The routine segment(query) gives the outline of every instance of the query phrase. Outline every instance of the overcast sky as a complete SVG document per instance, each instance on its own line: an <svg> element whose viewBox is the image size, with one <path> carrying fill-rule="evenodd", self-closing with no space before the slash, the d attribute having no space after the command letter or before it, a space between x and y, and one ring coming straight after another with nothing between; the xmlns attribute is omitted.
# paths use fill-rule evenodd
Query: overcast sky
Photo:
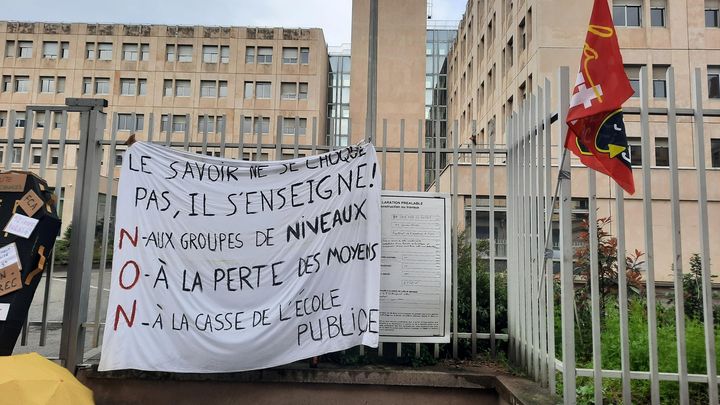
<svg viewBox="0 0 720 405"><path fill-rule="evenodd" d="M0 18L8 20L62 22L148 23L188 25L319 27L324 30L326 41L329 45L338 45L350 42L351 32L351 0L108 0L28 0L14 1L0 0L2 4ZM466 0L432 0L432 20L459 20L465 8Z"/></svg>

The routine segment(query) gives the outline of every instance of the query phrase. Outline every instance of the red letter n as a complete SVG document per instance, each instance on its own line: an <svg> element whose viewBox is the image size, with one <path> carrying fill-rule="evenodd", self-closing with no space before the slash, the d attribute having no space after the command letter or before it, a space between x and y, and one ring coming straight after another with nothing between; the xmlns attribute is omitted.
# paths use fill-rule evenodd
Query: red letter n
<svg viewBox="0 0 720 405"><path fill-rule="evenodd" d="M136 225L135 230L134 239L127 230L121 227L120 234L119 249L121 250L123 246L123 240L125 236L129 239L131 244L135 247L137 246L138 238L138 228Z"/></svg>
<svg viewBox="0 0 720 405"><path fill-rule="evenodd" d="M131 314L130 318L128 318L127 314L123 308L119 305L117 306L116 311L114 325L114 330L116 331L118 326L119 318L121 313L129 327L132 327L133 325L136 312L136 305L137 301L135 299L133 302Z"/></svg>

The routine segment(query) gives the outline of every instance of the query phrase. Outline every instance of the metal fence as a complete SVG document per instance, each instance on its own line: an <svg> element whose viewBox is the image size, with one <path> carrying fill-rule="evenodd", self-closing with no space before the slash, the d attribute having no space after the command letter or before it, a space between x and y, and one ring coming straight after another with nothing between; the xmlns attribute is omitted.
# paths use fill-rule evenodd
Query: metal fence
<svg viewBox="0 0 720 405"><path fill-rule="evenodd" d="M249 134L243 125L244 117L239 118L240 125L226 125L226 116L213 128L208 127L208 115L198 117L197 126L190 125L192 116L185 115L186 125L174 127L171 112L157 133L156 117L150 113L145 125L140 128L134 114L130 114L130 127L120 124L118 111L107 115L99 108L92 118L83 116L72 121L73 106L30 106L23 112L10 111L5 140L0 136L1 164L6 169L30 170L47 179L58 195L59 212L65 211L64 226L69 225L68 214L72 212L72 235L68 263L61 265L55 254L43 286L38 290L17 351L37 350L49 357L59 359L70 369L96 359L101 347L109 287L115 207L113 203L125 142L130 136L182 150L222 157L256 160L275 159L279 160L329 151L340 147L324 144L325 134L319 134L317 118L305 129L300 126L298 116L291 134L283 133L283 117L278 117L276 134L272 135L253 125ZM495 145L493 133L489 145L460 144L461 136L454 136L453 147L444 147L438 131L429 141L424 120L394 120L380 119L380 129L371 140L375 143L382 169L384 189L404 191L442 191L452 194L453 295L451 329L451 343L447 345L394 342L382 344L376 354L388 356L420 356L423 352L435 357L461 357L466 349L473 357L485 347L495 355L498 342L508 340L505 324L495 324L496 286L495 249L489 249L489 255L472 250L471 262L466 270L471 274L469 293L458 298L458 251L464 243L477 244L476 232L471 232L463 239L466 215L471 215L471 230L476 228L476 214L482 210L477 199L479 176L492 185L495 164L504 165L505 145ZM476 284L483 271L489 279L490 293L479 296ZM434 183L427 185L423 162L434 160ZM458 174L462 167L472 172L472 188L464 191L467 180ZM496 241L491 225L490 246L497 246L504 255L504 241ZM493 215L494 191L491 186L489 193L491 222ZM469 303L466 319L458 319L457 313ZM489 321L479 321L475 315L480 312L489 313ZM445 168L440 166L441 159L449 162ZM480 167L490 168L481 174Z"/></svg>
<svg viewBox="0 0 720 405"><path fill-rule="evenodd" d="M720 110L703 110L701 69L696 69L692 77L692 108L677 108L675 104L676 90L673 68L667 69L667 108L649 108L648 79L645 67L640 72L639 109L626 109L626 122L628 113L638 115L643 156L641 168L634 171L642 201L642 218L625 218L625 195L620 186L614 185L612 192L618 264L616 297L619 315L620 369L609 369L603 365L601 333L609 321L601 319L600 272L598 261L597 194L595 172L578 165L573 166L571 156L563 149L570 92L568 68L560 68L557 79L557 104L553 105L550 96L553 89L548 81L524 102L521 108L510 116L507 122L508 150L508 213L510 233L508 274L510 358L528 374L549 387L551 393L556 391L556 372L562 373L562 397L567 404L578 400L578 377L592 379L594 403L603 403L603 379L619 379L622 386L622 402L628 404L644 401L633 397L632 380L650 380L650 403L660 404L661 381L678 382L678 402L690 403L688 383L704 383L707 403L718 403L718 393L711 274L707 184L709 178L717 180L716 174L706 170L706 162L704 125L709 117L720 117ZM626 225L640 226L645 254L645 291L643 300L647 318L647 353L649 366L646 370L631 366L631 343L629 333L629 288L625 260L627 247ZM686 342L683 276L686 272L681 240L694 237L699 241L702 270L702 317L706 373L689 374ZM658 320L655 284L656 267L654 247L658 238L672 238L672 255L677 367L675 371L659 370L658 356L672 356L674 353L659 353ZM653 226L653 172L650 162L650 114L662 116L667 125L669 164L671 233L657 233ZM681 233L677 127L679 114L692 118L692 134L684 134L682 145L694 145L698 236ZM576 251L573 247L572 211L573 185L572 178L587 176L588 219L589 277L579 277ZM591 368L579 368L576 362L578 329L578 283L590 284ZM553 272L550 228L557 210L559 204L559 273ZM558 125L551 126L553 108L558 112ZM553 156L562 156L560 167L553 167ZM556 358L556 345L561 351L560 360ZM560 322L559 333L556 337L556 320ZM550 148L558 144L555 154Z"/></svg>
<svg viewBox="0 0 720 405"><path fill-rule="evenodd" d="M462 357L465 350L473 358L485 349L492 357L505 352L513 363L555 392L557 385L556 372L562 373L562 396L567 403L575 402L578 376L593 378L595 402L601 404L603 379L621 379L624 403L631 403L631 380L650 380L653 403L660 403L660 381L678 381L681 401L688 403L688 383L706 383L709 400L717 404L717 379L713 315L703 117L720 116L720 111L702 109L702 92L694 91L694 108L676 109L673 69L668 70L667 109L648 109L647 72L641 69L640 108L633 112L639 115L643 155L649 156L649 114L666 116L669 143L674 281L678 368L673 372L659 371L655 287L651 168L647 158L635 177L642 182L644 248L646 255L646 297L650 369L634 371L630 366L626 277L619 277L618 296L622 366L618 370L601 367L601 327L595 226L589 226L592 351L592 368L576 367L576 276L574 258L571 181L560 182L557 208L553 199L558 171L565 180L588 169L572 166L570 157L563 154L561 138L567 131L565 120L570 93L567 67L559 72L556 90L560 96L553 105L551 83L547 81L507 118L502 139L491 129L487 134L487 144L475 145L475 123L463 134L453 122L449 148L438 132L427 134L423 120L380 120L381 128L374 137L385 189L415 191L427 190L452 194L452 293L451 344L443 345L385 343L376 354L393 349L398 357L409 348L416 356L428 349L433 357ZM326 152L337 147L325 144L315 117L304 135L297 118L291 135L283 133L283 117L278 117L277 132L274 136L254 126L248 134L241 125L226 125L226 116L210 131L207 114L199 131L191 131L191 125L175 128L170 120L157 135L154 115L150 113L147 127L139 128L133 115L130 128L120 127L118 113L111 114L109 130L104 130L106 119L102 109L76 106L27 107L23 122L14 122L19 114L10 110L6 136L0 138L2 168L33 170L57 187L60 212L63 204L73 204L71 254L64 278L57 270L56 256L36 299L18 349L47 348L43 354L61 359L70 370L99 354L107 302L114 209L112 202L126 137L136 134L137 138L188 151L238 159L281 159ZM684 333L683 272L680 225L676 117L685 115L694 119L699 237L701 242L703 311L707 373L688 374ZM619 253L626 251L623 190L615 187L614 198ZM588 171L588 223L595 224L597 203L595 173ZM434 160L434 181L427 186L422 162ZM482 238L490 244L486 252L474 249ZM467 265L462 264L464 244L471 246ZM560 256L556 261L548 252L548 246L557 246ZM487 293L479 294L480 278L488 281ZM694 88L701 89L700 72L694 72ZM553 240L552 223L557 222L560 240ZM72 123L70 114L82 110L78 122ZM507 225L496 226L501 216L507 219ZM499 320L506 307L507 325ZM507 289L496 284L506 276ZM562 326L556 336L556 318ZM62 339L56 339L62 325ZM74 177L74 187L67 180Z"/></svg>

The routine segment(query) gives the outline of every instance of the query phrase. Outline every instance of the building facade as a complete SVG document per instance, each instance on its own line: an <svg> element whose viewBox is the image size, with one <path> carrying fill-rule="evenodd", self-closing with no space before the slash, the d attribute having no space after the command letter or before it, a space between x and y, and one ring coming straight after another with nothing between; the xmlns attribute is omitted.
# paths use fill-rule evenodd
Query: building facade
<svg viewBox="0 0 720 405"><path fill-rule="evenodd" d="M63 105L68 97L99 98L108 100L106 138L115 126L120 144L133 132L139 140L148 139L197 142L219 142L222 135L228 143L253 142L293 144L297 131L300 144L310 144L312 133L316 133L317 143L324 144L327 106L328 54L322 29L308 29L140 25L0 22L0 68L2 82L0 89L0 139L7 139L10 126L15 126L15 139L21 139L25 126L30 125L32 137L42 138L45 127L50 126L49 139L58 139L61 115L36 113L32 122L26 122L25 110L28 105ZM41 145L33 145L31 151L24 151L22 142L16 142L13 151L5 150L8 144L0 143L0 162L10 159L12 168L18 167L24 154L29 152L31 169L40 163L42 151ZM259 160L288 158L292 151L265 150L257 157L255 149L246 148L241 157L235 148L228 157ZM76 148L65 148L63 159L66 170L74 170ZM52 145L48 152L48 170L57 168L60 150ZM66 173L59 192L62 201L74 179L73 173ZM78 131L77 122L67 122L69 138ZM220 150L206 149L205 154L220 156ZM64 215L71 212L72 204L64 204ZM10 123L12 109L17 112ZM51 171L47 178L54 179Z"/></svg>
<svg viewBox="0 0 720 405"><path fill-rule="evenodd" d="M505 143L505 121L547 77L556 85L559 66L570 66L570 87L574 84L592 6L592 2L523 0L519 1L479 0L469 1L449 58L448 88L450 121L457 122L460 143L470 144L473 139L481 146L487 145L489 133L496 133L496 143ZM668 90L665 76L668 66L674 67L676 104L680 109L693 107L691 91L694 69L700 68L705 109L720 109L720 30L717 23L718 3L712 0L615 0L610 3L627 74L634 88L638 90L640 66L647 67L651 109L666 107ZM640 149L640 115L625 114L625 118L636 183L641 185L641 159L650 159L652 165L656 276L659 281L669 281L672 276L669 169L666 116L654 115L650 116L651 156L642 156ZM694 123L692 117L682 117L678 123L683 249L687 256L700 250L697 217L696 167L692 140ZM720 178L720 120L716 117L704 117L706 159L708 184L719 184ZM642 188L634 196L626 196L626 234L628 250L643 248L642 207ZM580 221L587 216L587 177L577 176L573 180L576 243L581 230ZM613 217L614 187L607 177L601 175L597 184L599 217ZM709 218L712 224L720 225L720 192L713 187L708 193ZM494 179L498 193L504 193L505 179L504 167L500 165ZM478 236L487 235L487 217L478 217ZM639 107L638 91L624 107ZM711 262L720 263L719 249L711 249ZM504 229L504 216L496 217L495 229ZM720 246L720 236L711 234L711 246ZM557 85L552 90L553 107L558 104ZM487 186L479 186L480 193L487 195ZM559 158L557 144L553 149L555 159ZM573 158L573 165L580 167L579 161ZM617 229L607 229L616 235Z"/></svg>

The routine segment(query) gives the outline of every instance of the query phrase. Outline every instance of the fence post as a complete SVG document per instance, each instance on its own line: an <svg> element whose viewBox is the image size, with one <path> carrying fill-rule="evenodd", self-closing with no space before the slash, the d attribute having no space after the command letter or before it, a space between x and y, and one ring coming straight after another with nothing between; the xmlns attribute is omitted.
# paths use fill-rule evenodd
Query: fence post
<svg viewBox="0 0 720 405"><path fill-rule="evenodd" d="M60 355L65 367L74 373L78 364L83 361L85 337L85 328L83 324L87 318L90 280L91 278L99 177L102 151L99 141L103 134L106 115L101 109L108 104L106 100L98 99L85 100L77 99L67 99L66 102L71 108L78 107L82 110L80 140L73 214L73 230L70 241L71 247L63 313L63 325L61 338Z"/></svg>
<svg viewBox="0 0 720 405"><path fill-rule="evenodd" d="M561 290L562 347L563 368L563 397L565 404L576 404L576 367L574 329L574 287L571 216L571 171L570 156L564 152L564 144L568 128L566 120L569 103L569 68L565 66L560 68L558 77L559 83L560 104L559 108L560 134L559 153L562 158L560 163L558 181L560 181L559 194L560 210Z"/></svg>

